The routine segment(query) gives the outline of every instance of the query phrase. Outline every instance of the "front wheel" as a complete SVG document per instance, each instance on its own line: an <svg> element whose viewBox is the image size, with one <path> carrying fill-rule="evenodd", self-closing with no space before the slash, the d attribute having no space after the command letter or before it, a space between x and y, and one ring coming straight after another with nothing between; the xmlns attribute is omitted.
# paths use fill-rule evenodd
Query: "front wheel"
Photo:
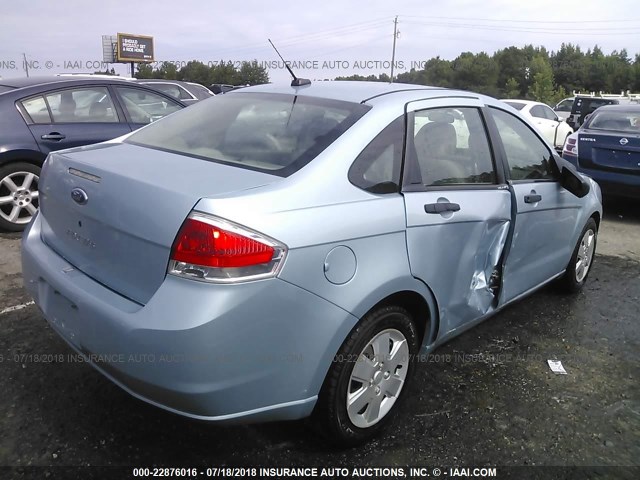
<svg viewBox="0 0 640 480"><path fill-rule="evenodd" d="M337 354L324 382L313 417L313 421L322 434L341 446L352 446L362 443L377 434L390 420L395 412L401 395L406 390L413 371L413 360L419 348L418 334L412 318L405 309L395 306L387 306L375 310L366 315L350 334Z"/></svg>
<svg viewBox="0 0 640 480"><path fill-rule="evenodd" d="M37 211L39 203L38 183L41 169L37 166L26 162L9 163L0 169L0 230L22 231L30 221Z"/></svg>
<svg viewBox="0 0 640 480"><path fill-rule="evenodd" d="M597 241L597 226L594 219L590 218L583 230L580 236L564 275L561 279L561 284L564 290L573 293L580 291L583 287L585 283L592 266L595 254L595 250Z"/></svg>

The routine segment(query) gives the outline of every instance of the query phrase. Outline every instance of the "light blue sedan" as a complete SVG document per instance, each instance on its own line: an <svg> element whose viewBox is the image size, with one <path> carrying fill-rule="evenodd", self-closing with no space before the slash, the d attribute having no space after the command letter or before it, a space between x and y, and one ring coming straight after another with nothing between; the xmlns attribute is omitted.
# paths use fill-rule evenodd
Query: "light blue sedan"
<svg viewBox="0 0 640 480"><path fill-rule="evenodd" d="M136 397L167 410L193 418L218 422L268 421L311 417L320 430L341 445L352 445L366 440L389 424L421 355L551 281L575 293L585 284L593 259L602 210L599 186L574 171L518 112L501 102L474 93L413 85L324 81L313 85L251 87L200 102L125 137L104 143L49 154L40 179L40 211L23 235L23 268L25 285L52 328L108 378Z"/></svg>

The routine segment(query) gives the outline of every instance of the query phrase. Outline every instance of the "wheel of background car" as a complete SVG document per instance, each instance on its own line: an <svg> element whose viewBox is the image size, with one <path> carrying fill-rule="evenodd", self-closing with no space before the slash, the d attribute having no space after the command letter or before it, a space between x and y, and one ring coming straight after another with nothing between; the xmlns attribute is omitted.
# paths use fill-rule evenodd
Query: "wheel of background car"
<svg viewBox="0 0 640 480"><path fill-rule="evenodd" d="M562 287L568 292L575 293L581 290L585 283L594 261L594 256L597 240L597 226L593 218L590 218L583 230L580 236L564 275L561 280Z"/></svg>
<svg viewBox="0 0 640 480"><path fill-rule="evenodd" d="M41 169L35 165L25 162L9 163L0 169L0 229L11 231L22 231L31 220L38 208L39 200L38 183Z"/></svg>
<svg viewBox="0 0 640 480"><path fill-rule="evenodd" d="M330 440L343 446L357 445L376 435L390 420L398 409L398 404L410 381L414 366L412 361L419 348L419 341L415 324L406 309L395 306L387 306L376 309L366 315L352 331L339 350L325 379L313 417L317 429Z"/></svg>

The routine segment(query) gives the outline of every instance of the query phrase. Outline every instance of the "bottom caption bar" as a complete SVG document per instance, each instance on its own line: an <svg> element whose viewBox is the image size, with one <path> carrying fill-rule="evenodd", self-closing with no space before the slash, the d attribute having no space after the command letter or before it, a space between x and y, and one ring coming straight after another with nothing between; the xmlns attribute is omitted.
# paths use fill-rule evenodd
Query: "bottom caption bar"
<svg viewBox="0 0 640 480"><path fill-rule="evenodd" d="M301 466L218 466L196 467L138 466L131 467L117 466L86 466L76 467L70 466L42 467L0 467L0 480L25 480L38 479L55 480L94 479L119 480L153 478L173 478L177 479L216 478L239 479L245 478L276 479L296 478L355 479L405 479L482 478L504 479L585 480L595 479L636 480L640 479L640 466L459 466L407 466L372 466L331 467Z"/></svg>

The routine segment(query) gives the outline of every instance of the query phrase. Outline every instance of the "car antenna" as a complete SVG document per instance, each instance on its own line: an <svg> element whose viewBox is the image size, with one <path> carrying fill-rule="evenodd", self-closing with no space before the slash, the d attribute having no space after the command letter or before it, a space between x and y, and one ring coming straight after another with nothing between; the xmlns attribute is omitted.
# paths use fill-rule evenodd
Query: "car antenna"
<svg viewBox="0 0 640 480"><path fill-rule="evenodd" d="M300 78L296 77L296 76L292 70L289 65L284 59L273 43L269 38L268 40L269 42L283 62L285 66L293 78L291 85L295 87L299 86L310 85L311 83L310 79Z"/></svg>

